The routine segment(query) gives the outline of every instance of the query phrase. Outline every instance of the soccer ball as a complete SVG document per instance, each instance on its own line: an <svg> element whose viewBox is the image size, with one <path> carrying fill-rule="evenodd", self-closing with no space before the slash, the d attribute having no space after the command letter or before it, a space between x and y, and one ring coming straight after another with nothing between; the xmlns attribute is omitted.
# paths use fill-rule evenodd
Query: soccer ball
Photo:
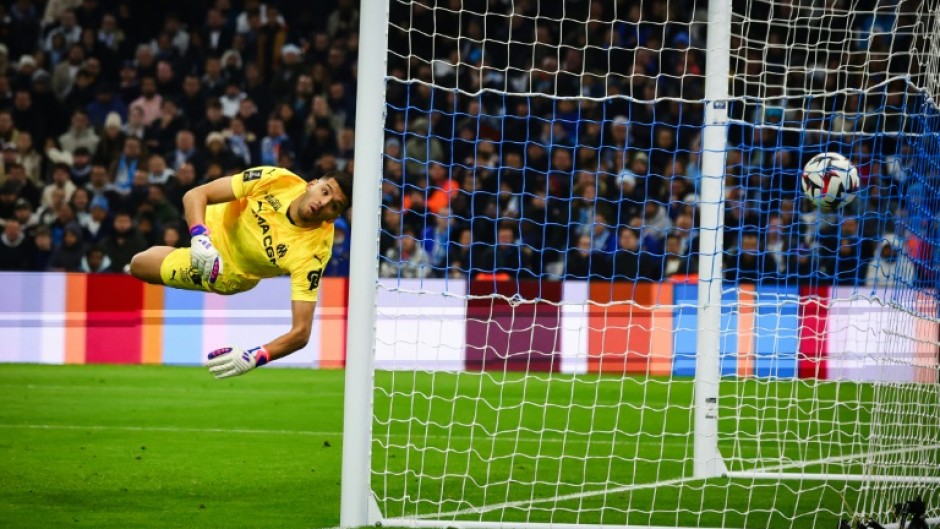
<svg viewBox="0 0 940 529"><path fill-rule="evenodd" d="M804 167L801 179L802 190L807 197L820 208L831 209L840 209L853 202L859 189L860 183L857 169L848 159L840 154L830 152L819 154L810 159Z"/></svg>

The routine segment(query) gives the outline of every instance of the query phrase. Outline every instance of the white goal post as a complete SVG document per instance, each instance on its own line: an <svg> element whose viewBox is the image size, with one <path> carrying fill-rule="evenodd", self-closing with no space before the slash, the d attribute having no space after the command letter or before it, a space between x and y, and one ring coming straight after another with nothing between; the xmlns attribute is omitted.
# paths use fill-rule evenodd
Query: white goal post
<svg viewBox="0 0 940 529"><path fill-rule="evenodd" d="M914 516L940 523L940 8L940 0L573 0L361 0L343 448L341 526L500 528L665 528L836 527L839 522L900 527ZM860 192L849 208L822 212L800 196L801 165L819 152L839 152L851 160L863 178Z"/></svg>

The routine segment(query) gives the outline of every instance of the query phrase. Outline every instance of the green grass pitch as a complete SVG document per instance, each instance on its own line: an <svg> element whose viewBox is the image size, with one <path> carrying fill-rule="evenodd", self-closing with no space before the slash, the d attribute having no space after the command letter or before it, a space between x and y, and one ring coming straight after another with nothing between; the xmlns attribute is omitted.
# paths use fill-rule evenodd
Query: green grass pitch
<svg viewBox="0 0 940 529"><path fill-rule="evenodd" d="M203 368L152 366L62 366L0 365L0 390L4 399L0 411L0 528L309 528L338 526L339 514L343 372L288 369L259 370L247 376L218 382Z"/></svg>
<svg viewBox="0 0 940 529"><path fill-rule="evenodd" d="M0 384L0 527L193 528L317 528L338 526L342 437L343 372L293 369L262 369L243 377L217 382L203 368L155 366L63 366L1 365ZM507 508L461 518L473 520L758 527L790 527L789 516L797 516L799 526L835 527L844 497L852 505L858 498L858 483L827 486L812 482L757 483L749 480L688 481L668 486L647 486L688 474L691 454L691 382L679 380L556 376L551 384L514 374L425 374L377 373L376 411L377 419L372 465L387 472L372 485L386 499L382 505L388 517L459 511L473 505L507 504ZM788 418L808 427L849 449L870 419L857 409L842 404L870 398L870 388L860 385L808 386L787 382L757 384L746 382L721 385L737 397L739 413L723 414L722 426L742 429L746 442L721 445L725 456L750 457L753 451L795 459L815 459L805 446L787 442L787 432L773 430ZM642 485L603 492L610 483ZM779 417L767 417L767 409L775 409Z"/></svg>

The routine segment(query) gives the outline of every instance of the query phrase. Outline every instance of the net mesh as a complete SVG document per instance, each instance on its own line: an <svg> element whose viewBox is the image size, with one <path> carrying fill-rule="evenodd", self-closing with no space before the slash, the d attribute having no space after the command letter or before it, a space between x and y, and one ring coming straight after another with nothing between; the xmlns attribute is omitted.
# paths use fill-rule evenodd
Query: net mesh
<svg viewBox="0 0 940 529"><path fill-rule="evenodd" d="M698 267L707 3L700 0L636 3L619 1L390 1L382 224L380 238L372 485L385 518L466 521L728 527L823 527L853 512L883 520L894 504L922 496L937 516L940 449L937 288L939 264L938 2L811 1L735 1L732 15L729 120L725 158L719 445L731 477L702 480L693 476L693 394L698 316ZM854 162L863 179L854 204L836 212L820 212L799 194L802 164L818 152L839 152Z"/></svg>

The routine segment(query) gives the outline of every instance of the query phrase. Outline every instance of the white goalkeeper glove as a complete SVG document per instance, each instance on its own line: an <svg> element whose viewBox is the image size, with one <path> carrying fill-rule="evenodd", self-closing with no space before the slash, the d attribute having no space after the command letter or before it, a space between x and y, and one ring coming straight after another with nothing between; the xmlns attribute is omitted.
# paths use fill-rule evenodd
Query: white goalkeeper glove
<svg viewBox="0 0 940 529"><path fill-rule="evenodd" d="M209 230L203 225L199 224L194 226L190 229L191 239L191 266L196 269L203 280L208 281L211 285L215 283L218 277L222 272L222 260L209 237Z"/></svg>
<svg viewBox="0 0 940 529"><path fill-rule="evenodd" d="M270 360L270 354L262 345L246 351L238 347L225 347L209 352L207 366L212 374L219 379L241 375L251 370L264 365Z"/></svg>

